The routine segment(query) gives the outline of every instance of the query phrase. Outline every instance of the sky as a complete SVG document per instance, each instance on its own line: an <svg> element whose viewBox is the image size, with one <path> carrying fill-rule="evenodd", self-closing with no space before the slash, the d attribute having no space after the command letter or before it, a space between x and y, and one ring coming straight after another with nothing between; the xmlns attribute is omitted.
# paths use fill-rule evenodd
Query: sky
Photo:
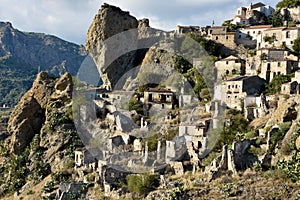
<svg viewBox="0 0 300 200"><path fill-rule="evenodd" d="M223 21L233 18L236 8L243 6L249 6L251 2L256 3L260 1L240 0L150 0L69 0L0 0L0 21L11 22L15 28L21 31L32 32L40 32L54 35L70 42L84 45L87 31L94 18L102 4L106 3L120 7L123 11L129 11L131 15L136 17L137 19L146 18L150 19L150 26L156 28L168 31L176 29L176 25L195 25L202 26L211 25L214 20L215 25L221 25ZM263 0L262 2L275 8L279 0Z"/></svg>

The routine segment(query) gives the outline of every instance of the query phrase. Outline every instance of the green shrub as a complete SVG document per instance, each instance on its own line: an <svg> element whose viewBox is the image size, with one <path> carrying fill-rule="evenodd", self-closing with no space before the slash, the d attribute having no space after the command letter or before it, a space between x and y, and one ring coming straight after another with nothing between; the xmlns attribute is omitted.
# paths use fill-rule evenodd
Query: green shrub
<svg viewBox="0 0 300 200"><path fill-rule="evenodd" d="M53 190L55 185L56 185L54 181L51 180L51 181L46 182L43 188L43 191L48 192L54 191Z"/></svg>
<svg viewBox="0 0 300 200"><path fill-rule="evenodd" d="M281 91L281 88L282 84L286 83L291 81L291 78L294 74L285 75L281 74L280 75L276 75L272 80L271 82L266 85L266 91L267 95L270 95L275 94Z"/></svg>
<svg viewBox="0 0 300 200"><path fill-rule="evenodd" d="M245 137L244 135L245 139L250 139L258 136L258 133L255 131L252 131L245 133Z"/></svg>
<svg viewBox="0 0 300 200"><path fill-rule="evenodd" d="M140 196L145 196L150 192L156 188L156 182L158 178L158 175L154 174L131 174L126 177L127 183L127 187L130 192L138 194Z"/></svg>
<svg viewBox="0 0 300 200"><path fill-rule="evenodd" d="M252 144L248 150L248 152L256 156L258 156L260 154L261 150L262 149L258 147L254 147Z"/></svg>
<svg viewBox="0 0 300 200"><path fill-rule="evenodd" d="M279 130L275 133L271 135L270 140L269 152L273 151L273 150L278 142L279 142L280 140L281 142L284 137L286 133L289 129L291 125L291 122L285 122L279 125Z"/></svg>
<svg viewBox="0 0 300 200"><path fill-rule="evenodd" d="M64 166L63 168L66 169L70 169L74 168L75 164L74 160L72 159L68 161L67 161Z"/></svg>
<svg viewBox="0 0 300 200"><path fill-rule="evenodd" d="M223 145L227 144L227 145L232 143L234 140L239 139L244 136L245 132L248 132L249 130L249 123L244 117L241 111L240 111L233 109L229 109L227 112L226 121L222 131L221 132L219 139L216 145L217 150L218 149L221 149Z"/></svg>
<svg viewBox="0 0 300 200"><path fill-rule="evenodd" d="M148 144L148 151L151 152L156 151L157 149L158 141L161 136L160 134L156 134L147 138L145 138L145 140Z"/></svg>
<svg viewBox="0 0 300 200"><path fill-rule="evenodd" d="M278 170L282 171L284 174L294 182L296 182L300 181L300 152L296 152L298 153L293 154L292 159L288 161L279 161L276 166Z"/></svg>
<svg viewBox="0 0 300 200"><path fill-rule="evenodd" d="M298 0L283 0L279 2L278 2L276 6L276 7L279 11L281 8L291 8L300 6L300 1Z"/></svg>
<svg viewBox="0 0 300 200"><path fill-rule="evenodd" d="M130 99L128 103L128 107L130 111L133 110L135 110L137 113L142 114L143 114L143 103L137 99L133 97L133 98Z"/></svg>
<svg viewBox="0 0 300 200"><path fill-rule="evenodd" d="M269 36L264 36L263 40L266 42L268 42L270 45L273 41L274 43L274 38Z"/></svg>

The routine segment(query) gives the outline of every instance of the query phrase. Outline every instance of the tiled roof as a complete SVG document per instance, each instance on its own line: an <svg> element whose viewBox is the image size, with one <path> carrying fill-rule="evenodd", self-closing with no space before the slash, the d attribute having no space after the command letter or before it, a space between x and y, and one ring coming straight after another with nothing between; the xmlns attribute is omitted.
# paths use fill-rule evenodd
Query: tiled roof
<svg viewBox="0 0 300 200"><path fill-rule="evenodd" d="M241 60L239 58L232 55L229 56L221 60L227 61L230 60Z"/></svg>
<svg viewBox="0 0 300 200"><path fill-rule="evenodd" d="M248 77L245 76L239 76L226 80L229 81L239 81L244 79Z"/></svg>
<svg viewBox="0 0 300 200"><path fill-rule="evenodd" d="M255 26L250 26L244 29L259 29L268 28L272 28L272 25L259 25Z"/></svg>
<svg viewBox="0 0 300 200"><path fill-rule="evenodd" d="M300 30L300 27L273 27L268 29L265 31L279 30Z"/></svg>
<svg viewBox="0 0 300 200"><path fill-rule="evenodd" d="M147 88L146 91L149 92L166 93L173 93L170 89L162 88Z"/></svg>
<svg viewBox="0 0 300 200"><path fill-rule="evenodd" d="M252 5L252 9L259 8L260 7L264 7L266 5L260 2Z"/></svg>

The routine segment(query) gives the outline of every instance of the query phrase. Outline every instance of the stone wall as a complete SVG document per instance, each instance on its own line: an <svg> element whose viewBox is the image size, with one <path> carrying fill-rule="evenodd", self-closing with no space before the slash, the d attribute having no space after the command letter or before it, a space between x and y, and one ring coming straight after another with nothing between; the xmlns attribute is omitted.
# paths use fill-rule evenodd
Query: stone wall
<svg viewBox="0 0 300 200"><path fill-rule="evenodd" d="M211 36L211 39L216 42L222 44L226 47L232 50L233 50L237 47L236 44L236 34L234 33L226 33L224 34L215 34Z"/></svg>

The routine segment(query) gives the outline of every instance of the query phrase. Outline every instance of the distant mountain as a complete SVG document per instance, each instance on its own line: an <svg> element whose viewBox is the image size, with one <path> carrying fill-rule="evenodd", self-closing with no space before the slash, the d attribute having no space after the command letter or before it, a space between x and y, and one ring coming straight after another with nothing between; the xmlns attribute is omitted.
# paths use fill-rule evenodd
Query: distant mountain
<svg viewBox="0 0 300 200"><path fill-rule="evenodd" d="M83 60L87 54L84 47L73 43L68 42L54 36L40 33L27 32L23 32L13 28L11 23L7 22L0 22L0 107L4 104L9 105L15 105L19 101L21 97L31 86L36 74L40 71L45 71L54 76L58 76L68 71L72 76L76 74Z"/></svg>

